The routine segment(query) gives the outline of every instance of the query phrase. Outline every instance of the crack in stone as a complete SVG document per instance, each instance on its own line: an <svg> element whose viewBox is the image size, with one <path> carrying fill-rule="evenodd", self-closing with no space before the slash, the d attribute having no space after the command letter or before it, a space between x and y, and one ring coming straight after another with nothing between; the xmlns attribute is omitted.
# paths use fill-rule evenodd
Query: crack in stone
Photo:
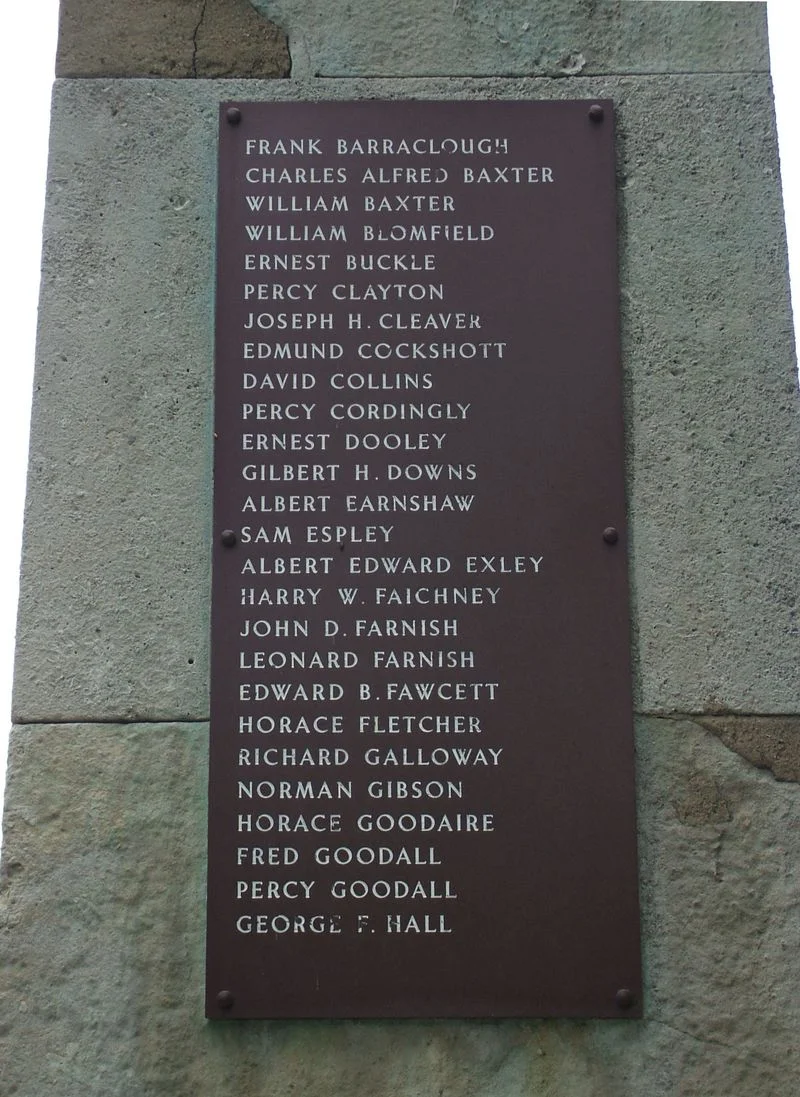
<svg viewBox="0 0 800 1097"><path fill-rule="evenodd" d="M714 880L718 883L723 880L723 875L721 867L722 857L722 849L725 831L720 830L718 837L713 850L714 861L713 876Z"/></svg>
<svg viewBox="0 0 800 1097"><path fill-rule="evenodd" d="M206 14L208 0L202 0L201 8L198 20L193 31L192 42L191 76L196 79L197 75L198 35Z"/></svg>

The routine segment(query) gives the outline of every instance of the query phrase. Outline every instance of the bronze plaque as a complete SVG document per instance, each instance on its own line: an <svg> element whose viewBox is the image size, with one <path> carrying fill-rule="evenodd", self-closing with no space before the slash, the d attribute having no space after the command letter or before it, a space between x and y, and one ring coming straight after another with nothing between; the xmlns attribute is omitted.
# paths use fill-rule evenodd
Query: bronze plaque
<svg viewBox="0 0 800 1097"><path fill-rule="evenodd" d="M207 1015L216 1018L639 1016L641 1010L612 104L608 102L387 102L223 104L220 119L208 916Z"/></svg>

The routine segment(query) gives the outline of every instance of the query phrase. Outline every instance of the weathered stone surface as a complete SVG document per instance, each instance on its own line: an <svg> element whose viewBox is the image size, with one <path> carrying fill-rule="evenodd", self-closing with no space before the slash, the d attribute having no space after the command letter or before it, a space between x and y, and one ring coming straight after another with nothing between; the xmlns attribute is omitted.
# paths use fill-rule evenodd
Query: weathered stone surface
<svg viewBox="0 0 800 1097"><path fill-rule="evenodd" d="M687 80L678 95L655 93L657 81L644 81L621 102L620 166L622 331L628 393L629 457L629 505L633 543L633 584L639 704L647 712L792 712L800 694L800 624L797 617L800 563L792 543L800 525L799 410L787 285L779 184L768 93L753 95L754 85L721 79L713 87L698 78Z"/></svg>
<svg viewBox="0 0 800 1097"><path fill-rule="evenodd" d="M719 737L724 744L757 767L770 770L777 780L800 782L800 717L789 717L768 719L761 717L716 716L696 718L699 724Z"/></svg>
<svg viewBox="0 0 800 1097"><path fill-rule="evenodd" d="M19 634L15 706L18 720L201 719L207 714L215 149L218 102L226 98L432 97L437 98L612 97L619 111L620 244L624 367L626 376L637 706L646 711L791 713L800 688L800 632L796 604L800 563L794 545L800 501L797 401L770 93L766 77L700 76L613 79L209 82L205 81L61 81L55 93L55 111Z"/></svg>
<svg viewBox="0 0 800 1097"><path fill-rule="evenodd" d="M223 75L266 78L288 76L290 65L285 35L273 23L259 15L248 0L139 0L131 6L108 0L61 0L56 70L59 76L81 77L106 76L218 77Z"/></svg>
<svg viewBox="0 0 800 1097"><path fill-rule="evenodd" d="M5 1038L16 1049L18 1035L26 1031L29 1048L0 1052L0 1091L5 1093L136 1094L160 1092L160 1077L174 1071L176 1020L192 996L202 938L203 819L205 791L202 780L206 735L204 726L114 726L27 728L12 738L4 831L3 895L0 916L4 955L1 993ZM142 1057L141 1034L153 1026L159 1030L159 1048Z"/></svg>
<svg viewBox="0 0 800 1097"><path fill-rule="evenodd" d="M693 1054L682 1060L672 1093L745 1094L751 1089L789 1093L799 1082L800 1063L790 1032L799 1023L797 998L785 977L794 965L800 927L796 909L796 875L793 864L800 832L792 822L799 793L794 785L782 785L721 747L714 737L688 721L642 720L637 742L639 788L641 885L648 992L646 1014L652 1021L689 1035L694 1041ZM681 820L684 807L700 783L715 787L718 799L704 822L699 815ZM779 1046L784 1048L785 1076L780 1067ZM756 1035L763 1022L775 1031ZM711 1059L719 1072L712 1077ZM770 1015L759 1019L762 1008Z"/></svg>
<svg viewBox="0 0 800 1097"><path fill-rule="evenodd" d="M721 790L718 782L706 774L697 773L691 775L685 782L680 793L673 802L677 817L683 823L697 826L709 823L721 823L730 821L731 817L730 807Z"/></svg>
<svg viewBox="0 0 800 1097"><path fill-rule="evenodd" d="M750 72L767 70L765 5L757 3L628 2L624 0L588 0L568 6L560 0L502 0L489 5L473 0L412 0L404 4L376 5L370 0L177 0L143 0L131 7L104 0L62 0L57 65L59 76L246 76L271 77L288 75L290 65L285 34L289 35L298 76L392 77L461 75L548 76L680 72Z"/></svg>
<svg viewBox="0 0 800 1097"><path fill-rule="evenodd" d="M216 78L226 76L253 77L287 77L291 67L286 36L275 24L260 16L249 0L206 0L195 37L196 46L192 74L201 77Z"/></svg>
<svg viewBox="0 0 800 1097"><path fill-rule="evenodd" d="M265 15L277 22L290 38L294 74L301 76L355 77L460 76L564 76L582 74L750 72L767 70L765 3L630 2L626 0L584 0L569 4L559 0L439 0L408 0L401 4L376 4L371 0L309 0L251 0Z"/></svg>
<svg viewBox="0 0 800 1097"><path fill-rule="evenodd" d="M206 728L203 724L48 726L16 729L13 736L0 913L0 1090L16 1097L186 1097L230 1092L242 1097L299 1092L306 1097L384 1097L560 1095L603 1097L645 1093L654 1097L794 1097L800 1086L797 983L800 976L796 883L800 835L795 825L800 790L752 767L692 722L649 719L638 728L644 950L647 987L644 1022L205 1022L202 1018ZM728 807L727 818L682 819L679 808L700 778L716 788Z"/></svg>

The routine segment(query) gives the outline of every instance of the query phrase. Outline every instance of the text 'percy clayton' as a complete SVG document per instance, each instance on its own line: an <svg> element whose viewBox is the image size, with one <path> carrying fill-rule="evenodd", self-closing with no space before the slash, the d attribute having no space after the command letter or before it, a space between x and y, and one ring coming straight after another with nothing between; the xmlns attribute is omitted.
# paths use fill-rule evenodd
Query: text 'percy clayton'
<svg viewBox="0 0 800 1097"><path fill-rule="evenodd" d="M237 933L265 935L457 934L459 883L448 870L447 845L415 846L420 837L496 835L495 812L480 809L482 785L457 771L497 774L508 761L493 709L504 688L503 673L461 610L494 615L545 576L545 554L538 544L507 543L527 534L493 531L484 550L455 551L467 519L503 482L486 457L472 460L470 440L483 429L483 387L504 368L510 344L480 296L464 292L448 261L449 249L469 249L458 262L484 264L479 250L498 244L498 230L490 219L469 220L468 188L487 186L484 215L499 198L497 185L557 185L553 167L510 163L507 137L409 138L244 138L239 212L241 241L238 365L230 361L230 386L238 387L240 475L237 701L229 747L236 757L234 918ZM480 738L480 746L376 748L357 744L375 736ZM442 552L407 551L420 538L420 515L431 545L444 541ZM270 744L337 736L336 748ZM344 835L345 844L317 846L314 834ZM313 838L301 847L285 840L299 833ZM376 800L376 812L356 808L365 801ZM373 837L388 834L392 845L375 844ZM461 397L465 384L480 400Z"/></svg>

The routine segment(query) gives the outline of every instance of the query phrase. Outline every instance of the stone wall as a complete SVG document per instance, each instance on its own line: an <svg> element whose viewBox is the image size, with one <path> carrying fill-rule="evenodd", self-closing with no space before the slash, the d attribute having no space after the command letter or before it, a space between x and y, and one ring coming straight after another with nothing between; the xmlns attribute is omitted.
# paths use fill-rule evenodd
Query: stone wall
<svg viewBox="0 0 800 1097"><path fill-rule="evenodd" d="M139 0L63 0L44 243L44 266L0 910L0 1091L20 1097L172 1097L224 1093L245 1097L489 1097L792 1097L800 1090L798 897L800 740L798 582L798 406L763 4L425 0L386 6L361 0ZM216 122L219 101L359 98L613 98L617 111L621 286L632 570L639 818L646 997L643 1021L207 1022L202 1018Z"/></svg>

